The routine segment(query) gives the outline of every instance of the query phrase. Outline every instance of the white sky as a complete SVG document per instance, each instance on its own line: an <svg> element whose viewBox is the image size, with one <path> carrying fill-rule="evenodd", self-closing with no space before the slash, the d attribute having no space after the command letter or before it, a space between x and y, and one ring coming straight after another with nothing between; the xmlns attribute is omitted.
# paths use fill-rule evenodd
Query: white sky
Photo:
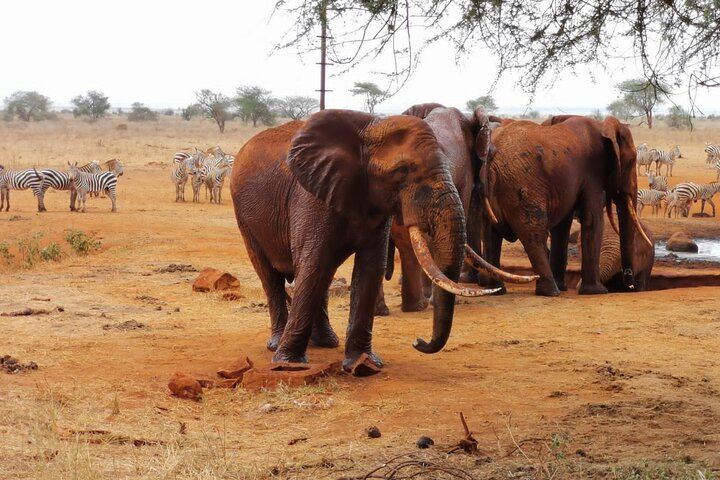
<svg viewBox="0 0 720 480"><path fill-rule="evenodd" d="M319 54L313 53L302 56L291 50L271 54L272 47L291 25L287 17L277 13L271 18L275 0L207 0L203 1L133 0L110 2L99 0L0 0L2 63L0 79L0 100L19 90L35 90L51 98L55 106L69 106L71 98L92 89L102 91L114 107L126 107L137 101L154 108L179 108L194 103L195 91L207 89L233 96L237 87L243 85L260 85L278 97L289 95L316 96L319 85ZM489 93L494 73L490 57L479 51L466 56L456 66L453 47L439 43L426 51L419 68L401 92L376 108L381 113L398 113L413 104L432 101L463 108L467 99L491 93L502 111L522 109L528 106L528 96L515 87L511 78L504 79L496 89ZM604 72L597 72L596 84L591 83L588 75L567 73L550 90L539 90L530 107L548 113L601 110L618 96L614 86L617 82L639 75L634 61L628 60L611 76ZM348 93L355 81L372 81L383 87L385 79L371 72L379 67L377 63L355 69L340 77L328 77L326 107L362 109L362 99ZM720 112L720 91L698 92L697 101L705 113ZM685 107L689 105L686 92L675 96L674 100ZM328 67L328 73L339 72L339 67Z"/></svg>

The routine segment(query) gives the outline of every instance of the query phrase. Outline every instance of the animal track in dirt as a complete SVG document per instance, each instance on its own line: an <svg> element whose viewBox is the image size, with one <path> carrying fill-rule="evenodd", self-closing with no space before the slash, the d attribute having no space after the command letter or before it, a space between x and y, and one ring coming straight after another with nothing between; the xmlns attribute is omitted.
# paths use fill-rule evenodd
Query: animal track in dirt
<svg viewBox="0 0 720 480"><path fill-rule="evenodd" d="M176 264L172 263L167 266L158 268L153 271L156 273L164 273L185 272L197 272L198 270L193 265L187 264Z"/></svg>
<svg viewBox="0 0 720 480"><path fill-rule="evenodd" d="M112 329L121 330L129 330L148 329L149 327L145 324L144 324L135 320L129 320L114 324L104 324L102 327L103 330L114 330Z"/></svg>
<svg viewBox="0 0 720 480"><path fill-rule="evenodd" d="M12 374L34 370L38 370L38 365L34 361L30 361L26 363L22 363L15 358L9 355L4 355L0 357L0 369L4 370L7 373Z"/></svg>

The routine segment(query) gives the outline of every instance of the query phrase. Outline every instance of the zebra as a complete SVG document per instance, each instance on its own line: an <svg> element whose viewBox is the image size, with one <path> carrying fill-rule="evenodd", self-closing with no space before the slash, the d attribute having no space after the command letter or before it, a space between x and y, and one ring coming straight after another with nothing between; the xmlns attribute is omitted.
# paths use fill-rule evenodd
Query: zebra
<svg viewBox="0 0 720 480"><path fill-rule="evenodd" d="M661 168L662 164L666 164L666 175L672 177L673 166L676 158L683 158L678 145L676 145L668 151L664 151L660 149L652 149L656 152L654 159L656 163L656 175L660 175Z"/></svg>
<svg viewBox="0 0 720 480"><path fill-rule="evenodd" d="M666 176L657 175L651 172L647 172L646 175L648 178L648 184L650 189L665 191L667 191L668 185L668 180Z"/></svg>
<svg viewBox="0 0 720 480"><path fill-rule="evenodd" d="M46 211L44 203L44 197L47 190L51 187L56 190L70 190L70 211L77 211L75 206L77 193L72 182L70 181L68 172L52 169L44 169L40 171L44 176L41 190L41 194L38 199L40 211ZM87 173L100 173L101 169L98 161L94 160L78 168L81 171Z"/></svg>
<svg viewBox="0 0 720 480"><path fill-rule="evenodd" d="M712 143L706 142L705 148L704 150L707 154L706 163L711 164L720 161L720 146Z"/></svg>
<svg viewBox="0 0 720 480"><path fill-rule="evenodd" d="M647 189L639 189L637 195L637 213L640 217L644 206L648 205L652 207L652 213L657 216L662 200L666 197L666 192L657 190Z"/></svg>
<svg viewBox="0 0 720 480"><path fill-rule="evenodd" d="M188 173L191 166L193 157L190 153L182 151L175 154L173 158L171 177L171 181L175 184L176 190L176 202L185 202L184 192L185 190L185 186L188 180Z"/></svg>
<svg viewBox="0 0 720 480"><path fill-rule="evenodd" d="M73 166L68 162L70 168L68 173L70 181L72 181L82 204L82 212L85 213L86 196L88 192L107 192L112 202L112 212L116 212L116 193L117 179L123 172L122 164L116 160L115 168L111 171L104 171L98 174L93 174L82 172L78 168L76 162Z"/></svg>
<svg viewBox="0 0 720 480"><path fill-rule="evenodd" d="M218 166L208 168L207 172L201 174L201 177L204 181L205 185L209 188L211 193L210 202L220 204L221 202L221 193L225 178L232 167L225 161Z"/></svg>
<svg viewBox="0 0 720 480"><path fill-rule="evenodd" d="M718 171L716 179L716 182L720 181L720 158L717 159L711 166L711 168L716 170Z"/></svg>
<svg viewBox="0 0 720 480"><path fill-rule="evenodd" d="M676 219L678 214L677 201L677 194L674 188L670 191L666 192L665 199L664 198L665 204L665 209L663 215L665 217L670 218L670 214L674 211Z"/></svg>
<svg viewBox="0 0 720 480"><path fill-rule="evenodd" d="M647 145L643 143L636 148L637 153L637 157L636 164L637 162L638 176L640 173L640 167L643 166L645 167L645 173L649 172L651 164L655 161L655 150L648 150Z"/></svg>
<svg viewBox="0 0 720 480"><path fill-rule="evenodd" d="M713 212L712 216L715 217L715 206L712 200L713 196L720 191L720 182L711 182L713 183L699 185L700 188L694 200L701 200L701 216L704 212L704 208L706 201L711 207L712 205Z"/></svg>
<svg viewBox="0 0 720 480"><path fill-rule="evenodd" d="M686 217L688 216L691 202L698 200L701 189L701 186L692 182L679 183L674 189L675 193L675 208L679 210L682 216Z"/></svg>
<svg viewBox="0 0 720 480"><path fill-rule="evenodd" d="M194 176L192 184L193 190L193 203L199 203L199 190L203 183L206 187L206 198L210 192L212 202L221 203L221 190L225 175L222 176L217 192L217 197L213 197L213 181L210 177L217 174L217 171L227 166L232 166L234 162L234 156L226 154L218 147L210 148L218 155L211 156L197 148L190 161L191 165L189 173Z"/></svg>
<svg viewBox="0 0 720 480"><path fill-rule="evenodd" d="M10 204L9 199L9 190L24 190L31 188L35 196L40 199L42 185L44 180L42 173L37 171L35 167L31 169L19 170L7 170L0 164L0 212L7 201L7 205L5 211L9 211ZM38 202L38 211L42 211L40 201Z"/></svg>

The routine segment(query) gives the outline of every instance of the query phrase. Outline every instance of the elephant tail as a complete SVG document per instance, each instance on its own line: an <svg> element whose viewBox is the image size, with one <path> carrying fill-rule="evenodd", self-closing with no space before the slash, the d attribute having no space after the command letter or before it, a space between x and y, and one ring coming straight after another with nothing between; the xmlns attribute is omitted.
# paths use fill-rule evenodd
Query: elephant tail
<svg viewBox="0 0 720 480"><path fill-rule="evenodd" d="M388 241L386 261L385 275L385 279L389 281L393 277L395 262L394 263L395 254L395 245L392 239L392 236L388 236Z"/></svg>

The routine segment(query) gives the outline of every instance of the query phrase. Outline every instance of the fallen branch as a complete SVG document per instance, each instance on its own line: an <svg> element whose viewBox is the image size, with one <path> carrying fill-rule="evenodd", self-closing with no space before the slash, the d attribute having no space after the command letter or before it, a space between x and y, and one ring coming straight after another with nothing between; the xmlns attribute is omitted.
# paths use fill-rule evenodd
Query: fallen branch
<svg viewBox="0 0 720 480"><path fill-rule="evenodd" d="M0 316L21 316L40 315L44 315L49 314L59 309L56 308L50 309L51 310L45 309L36 309L28 307L22 308L24 309L8 312L0 313Z"/></svg>
<svg viewBox="0 0 720 480"><path fill-rule="evenodd" d="M64 440L72 440L79 437L90 444L114 444L118 445L131 444L137 447L144 446L148 446L167 445L166 441L140 438L134 438L122 435L114 434L108 430L88 429L65 429L61 431L59 429L57 433L60 438Z"/></svg>
<svg viewBox="0 0 720 480"><path fill-rule="evenodd" d="M460 412L460 419L464 429L465 433L465 437L453 448L446 453L450 454L458 450L463 450L469 454L473 454L477 453L478 449L478 444L477 440L473 437L471 432L468 427L466 421L462 412Z"/></svg>

